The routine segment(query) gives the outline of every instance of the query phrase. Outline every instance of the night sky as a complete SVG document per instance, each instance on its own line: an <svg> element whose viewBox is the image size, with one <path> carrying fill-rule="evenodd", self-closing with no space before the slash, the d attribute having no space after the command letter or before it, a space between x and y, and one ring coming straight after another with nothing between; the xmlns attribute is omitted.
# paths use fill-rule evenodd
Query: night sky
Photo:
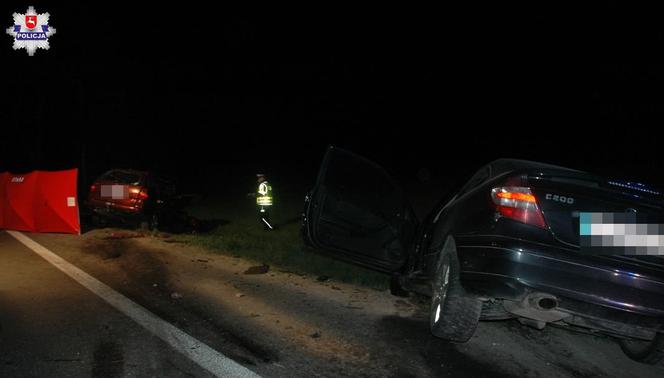
<svg viewBox="0 0 664 378"><path fill-rule="evenodd" d="M80 167L87 182L108 168L121 167L161 171L187 182L219 181L258 171L312 181L326 146L332 144L353 150L382 164L401 180L414 180L419 169L428 168L435 178L457 182L471 175L480 165L500 157L518 157L564 165L609 176L645 180L664 187L660 132L664 118L664 66L658 56L664 45L664 22L646 17L647 9L634 13L609 4L597 9L484 8L478 5L442 9L381 7L364 11L340 2L317 8L285 7L238 9L187 2L176 5L101 5L11 2L0 5L2 88L0 107L0 170L20 171ZM12 12L24 13L28 5L51 14L50 24L57 29L48 51L38 50L33 58L23 50L14 51L4 29L12 25Z"/></svg>

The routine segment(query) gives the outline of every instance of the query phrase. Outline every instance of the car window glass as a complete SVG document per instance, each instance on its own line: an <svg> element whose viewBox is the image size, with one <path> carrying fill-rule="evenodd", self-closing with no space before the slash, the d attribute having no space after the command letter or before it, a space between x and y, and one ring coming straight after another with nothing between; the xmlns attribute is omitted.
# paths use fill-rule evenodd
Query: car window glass
<svg viewBox="0 0 664 378"><path fill-rule="evenodd" d="M338 192L343 194L344 198L367 209L371 209L379 214L396 214L402 211L401 207L404 202L403 194L395 185L383 170L374 164L364 159L342 151L336 150L329 160L325 178L323 185Z"/></svg>
<svg viewBox="0 0 664 378"><path fill-rule="evenodd" d="M140 185L140 175L136 173L119 171L112 171L107 173L102 176L101 180L106 181L110 181L122 184L131 185Z"/></svg>

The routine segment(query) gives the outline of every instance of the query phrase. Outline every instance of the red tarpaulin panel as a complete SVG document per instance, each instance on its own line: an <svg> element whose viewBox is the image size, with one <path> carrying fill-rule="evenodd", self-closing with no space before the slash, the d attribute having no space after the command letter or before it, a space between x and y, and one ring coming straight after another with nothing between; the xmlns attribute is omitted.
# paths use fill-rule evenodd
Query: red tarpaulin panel
<svg viewBox="0 0 664 378"><path fill-rule="evenodd" d="M77 169L62 171L36 171L25 174L18 174L4 173L0 174L0 227L13 230L37 232L80 233L80 227L77 194Z"/></svg>
<svg viewBox="0 0 664 378"><path fill-rule="evenodd" d="M4 215L5 211L6 203L5 199L6 197L5 193L6 181L9 176L9 174L5 172L1 172L3 173L0 173L0 229L4 228Z"/></svg>
<svg viewBox="0 0 664 378"><path fill-rule="evenodd" d="M10 174L5 183L5 194L6 198L5 211L5 228L14 230L27 231L36 231L34 221L34 203L38 200L35 195L36 179L35 171L31 173L22 175L16 175Z"/></svg>

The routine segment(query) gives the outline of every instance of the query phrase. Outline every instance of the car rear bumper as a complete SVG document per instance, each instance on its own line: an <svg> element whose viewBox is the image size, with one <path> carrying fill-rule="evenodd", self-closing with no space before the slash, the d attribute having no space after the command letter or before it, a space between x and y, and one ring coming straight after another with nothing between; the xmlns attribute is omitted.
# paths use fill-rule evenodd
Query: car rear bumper
<svg viewBox="0 0 664 378"><path fill-rule="evenodd" d="M103 217L123 219L129 219L131 220L140 218L143 214L143 209L131 208L126 207L122 206L110 206L105 203L98 201L87 201L86 204L86 208L96 214Z"/></svg>
<svg viewBox="0 0 664 378"><path fill-rule="evenodd" d="M608 257L580 255L578 251L498 236L456 237L458 255L461 267L462 282L467 289L489 297L521 301L527 293L535 291L547 293L558 297L560 308L569 308L572 313L591 313L599 318L610 313L614 320L623 322L623 315L635 315L639 317L656 318L660 321L664 321L664 276L654 277L652 269L641 269L638 265L621 263Z"/></svg>

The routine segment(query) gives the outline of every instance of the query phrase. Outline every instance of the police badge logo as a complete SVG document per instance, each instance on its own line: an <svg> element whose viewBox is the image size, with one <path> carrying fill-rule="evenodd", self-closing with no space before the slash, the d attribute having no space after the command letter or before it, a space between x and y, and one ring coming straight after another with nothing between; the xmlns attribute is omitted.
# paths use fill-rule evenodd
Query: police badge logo
<svg viewBox="0 0 664 378"><path fill-rule="evenodd" d="M33 56L36 50L40 48L48 50L50 48L48 39L56 32L55 28L50 27L49 22L49 13L38 14L31 5L25 14L13 13L14 25L6 29L7 34L14 38L13 50L25 48L29 56Z"/></svg>

